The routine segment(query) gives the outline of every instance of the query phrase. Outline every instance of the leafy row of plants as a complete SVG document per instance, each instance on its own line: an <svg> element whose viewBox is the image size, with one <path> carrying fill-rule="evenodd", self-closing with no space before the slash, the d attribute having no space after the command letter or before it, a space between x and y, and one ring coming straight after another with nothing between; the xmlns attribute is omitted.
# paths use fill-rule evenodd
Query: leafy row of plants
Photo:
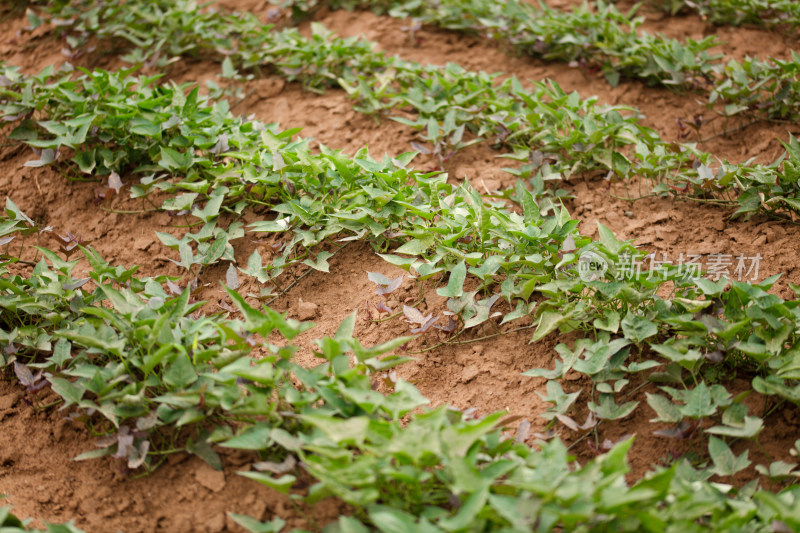
<svg viewBox="0 0 800 533"><path fill-rule="evenodd" d="M145 2L137 8L65 1L51 9L66 18L82 34L114 39L135 44L132 61L169 64L177 54L216 56L232 77L238 68L248 72L269 66L290 80L299 80L314 91L331 85L343 87L358 99L357 110L370 113L386 113L410 106L417 114L416 119L398 118L422 131L428 150L444 162L456 151L479 139L488 139L515 152L514 158L529 162L522 171L541 182L581 170L601 170L624 179L636 174L661 184L655 191L664 194L690 194L740 206L738 213L766 212L774 215L800 209L795 149L789 149L790 162L784 164L781 158L771 165L731 164L695 149L692 143L667 143L651 130L638 124L632 108L598 106L595 99L581 101L576 94L566 95L557 85L537 83L529 90L512 78L498 87L496 77L473 73L452 65L444 70L375 53L371 44L362 40L334 38L318 24L312 37L307 39L292 29L276 32L249 15L205 12L193 4ZM743 102L736 83L726 81L717 87L724 97ZM734 74L737 80L747 80L747 75ZM568 21L559 27L567 35Z"/></svg>
<svg viewBox="0 0 800 533"><path fill-rule="evenodd" d="M790 0L649 0L649 4L674 15L680 12L696 12L704 19L716 24L737 25L747 24L770 27L785 26L793 29L800 25L800 5Z"/></svg>
<svg viewBox="0 0 800 533"><path fill-rule="evenodd" d="M434 3L409 0L354 1L349 0L325 2L288 0L281 5L291 6L296 14L306 15L309 8L324 5L334 8L362 6L400 18L411 18L419 24L430 24L452 30L476 34L500 41L515 51L550 61L572 62L590 73L602 73L611 85L616 86L622 76L665 86L707 93L711 110L717 102L725 104L721 112L726 116L747 113L770 118L791 119L800 113L800 86L798 82L798 59L795 53L789 60L748 58L744 61L719 62L721 55L709 55L708 50L720 44L712 35L698 42L687 38L685 42L659 35L652 35L640 28L644 18L635 16L635 9L627 14L620 13L613 4L601 1L564 11L514 0L496 2L485 0L444 0Z"/></svg>
<svg viewBox="0 0 800 533"><path fill-rule="evenodd" d="M742 527L758 532L800 526L795 508L799 493L793 487L776 494L749 487L739 491L707 480L714 470L697 470L685 461L655 471L630 487L625 480L625 457L633 441L628 440L584 465L578 465L562 443L555 439L536 451L503 433L503 412L475 420L445 407L408 414L427 402L412 385L396 379L388 396L372 390L376 372L404 362L405 357L378 357L407 341L404 337L374 348L364 348L353 336L355 314L347 318L333 337L318 340L316 353L325 363L307 370L292 363L292 345L267 343L256 360L249 353L275 330L288 339L310 326L289 320L268 308L255 309L233 290L226 290L244 319L197 315L187 288L174 295L168 278L135 278L133 270L106 264L92 249L80 248L89 265L88 278L73 279L74 264L41 247L42 258L27 276L10 273L5 266L0 274L0 318L11 337L3 340L3 366L11 366L31 398L48 386L90 427L110 434L89 457L113 455L126 461L130 468L151 464L152 457L179 450L195 453L219 469L220 465L212 444L260 452L263 459L241 474L285 493L293 487L297 463L317 481L304 497L308 503L333 495L350 504L356 513L329 525L327 531L472 531L477 523L484 530L522 531L583 530L659 531L668 526L715 530ZM6 237L40 230L10 202L2 221ZM252 531L280 531L284 524L278 517L266 525L238 515L237 522ZM195 428L186 442L177 439L181 427ZM19 527L19 522L3 512L8 526ZM51 526L51 531L77 531L66 526Z"/></svg>

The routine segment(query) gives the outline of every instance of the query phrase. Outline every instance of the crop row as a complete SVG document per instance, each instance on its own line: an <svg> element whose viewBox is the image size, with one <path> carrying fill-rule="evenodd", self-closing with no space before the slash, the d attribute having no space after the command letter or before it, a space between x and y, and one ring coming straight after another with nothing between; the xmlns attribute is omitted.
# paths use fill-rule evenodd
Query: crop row
<svg viewBox="0 0 800 533"><path fill-rule="evenodd" d="M800 210L794 143L789 150L793 160L784 164L783 157L771 165L731 164L697 150L692 143L666 143L651 129L639 125L634 109L598 106L595 99L581 100L577 94L566 94L555 84L536 83L528 90L513 77L498 86L496 77L469 72L452 64L443 70L375 52L372 44L361 40L334 38L317 24L315 36L306 39L293 29L275 32L249 15L229 15L202 11L187 3L163 5L150 2L121 6L69 3L52 8L61 15L69 17L77 34L119 40L136 45L127 57L131 62L168 65L176 54L216 57L231 76L239 69L248 73L269 67L290 80L300 80L313 91L332 85L344 87L356 98L358 111L383 114L409 106L417 112L416 120L400 119L422 131L429 150L444 160L476 139L488 139L513 151L512 157L532 163L523 167L523 175L539 182L584 170L602 170L610 178L628 179L635 174L660 184L655 190L662 194L690 194L715 202L739 204L739 213L765 212L776 217Z"/></svg>
<svg viewBox="0 0 800 533"><path fill-rule="evenodd" d="M401 418L427 402L412 385L397 379L390 394L383 395L371 390L377 372L403 362L403 357L377 357L406 341L405 337L366 349L353 336L355 314L348 318L333 337L317 341L317 355L325 362L312 370L301 369L290 360L295 348L264 341L274 331L289 340L311 325L289 320L268 308L252 309L233 289L227 291L244 320L198 315L188 288L174 291L166 278L135 278L133 270L108 265L92 249L80 248L91 266L88 278L73 278L76 261L66 261L46 249L38 249L43 256L29 276L2 274L2 321L16 339L2 350L31 397L47 385L63 398L64 405L79 408L87 425L109 434L97 450L78 459L112 455L126 461L129 467L154 466L162 454L183 451L196 454L218 469L221 465L212 445L259 451L264 458L242 475L287 493L295 481L294 466L299 461L316 481L306 496L308 503L333 495L354 506L356 516L339 518L332 531L369 531L362 521L381 531L469 531L476 523L489 530L519 531L564 529L581 530L661 531L666 525L717 530L747 525L752 531L771 531L777 523L796 528L796 490L729 496L727 487L706 480L742 462L724 445L712 451L715 468L699 472L686 461L658 470L629 488L625 481L625 456L633 441L627 440L586 465L577 465L559 440L550 441L539 452L502 435L503 412L472 421L456 411L442 407ZM11 236L39 230L10 202L3 218L4 233ZM261 526L239 515L236 520L252 531L279 531L284 524L279 518ZM194 428L188 442L175 442L175 428ZM35 328L35 346L23 338ZM257 345L260 359L248 356Z"/></svg>
<svg viewBox="0 0 800 533"><path fill-rule="evenodd" d="M705 20L718 24L739 25L748 24L771 27L788 27L795 30L800 24L800 5L791 0L648 0L650 4L674 15L683 11L695 11Z"/></svg>
<svg viewBox="0 0 800 533"><path fill-rule="evenodd" d="M551 61L575 62L589 73L602 73L611 85L616 86L622 76L664 86L706 93L710 109L717 103L725 104L722 113L726 116L747 113L769 118L791 119L800 113L800 85L798 81L799 62L796 53L789 60L748 58L741 63L737 61L719 62L721 55L710 55L708 51L720 44L713 35L697 42L689 38L683 41L649 33L641 29L644 18L619 12L614 5L603 1L594 2L591 7L586 3L567 12L516 0L494 2L486 0L444 0L433 3L414 0L383 0L379 1L335 0L328 2L312 0L289 0L283 4L292 7L296 15L306 15L309 9L322 5L334 8L362 6L400 18L411 18L419 24L430 24L446 29L475 34L498 40L516 52Z"/></svg>

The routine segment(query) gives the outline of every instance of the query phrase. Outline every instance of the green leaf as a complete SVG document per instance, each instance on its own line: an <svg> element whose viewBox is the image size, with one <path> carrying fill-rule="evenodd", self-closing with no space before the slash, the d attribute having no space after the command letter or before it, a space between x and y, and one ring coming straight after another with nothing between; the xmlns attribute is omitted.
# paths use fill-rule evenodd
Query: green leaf
<svg viewBox="0 0 800 533"><path fill-rule="evenodd" d="M208 432L204 430L201 432L196 441L189 439L186 446L186 450L190 453L198 456L215 470L222 471L222 464L220 456L214 451L212 446L208 441Z"/></svg>
<svg viewBox="0 0 800 533"><path fill-rule="evenodd" d="M225 289L231 299L245 317L245 328L252 333L258 333L266 338L276 329L285 337L290 340L313 326L310 322L301 323L293 319L288 319L279 313L265 306L263 313L251 307L238 292L225 287Z"/></svg>
<svg viewBox="0 0 800 533"><path fill-rule="evenodd" d="M174 389L183 389L194 383L197 379L197 374L194 367L188 357L185 353L179 353L171 365L167 369L164 374L164 382L169 385Z"/></svg>
<svg viewBox="0 0 800 533"><path fill-rule="evenodd" d="M729 437L750 439L758 435L763 428L763 419L753 416L747 416L741 425L737 426L731 426L727 425L723 426L714 426L705 430L708 433Z"/></svg>
<svg viewBox="0 0 800 533"><path fill-rule="evenodd" d="M614 311L609 311L601 317L598 317L592 324L598 329L615 333L618 331L620 323L620 316L618 312Z"/></svg>
<svg viewBox="0 0 800 533"><path fill-rule="evenodd" d="M733 453L725 442L713 436L709 438L708 450L714 465L713 472L718 475L723 476L731 476L748 467L751 463L748 459L748 451L737 457Z"/></svg>
<svg viewBox="0 0 800 533"><path fill-rule="evenodd" d="M531 339L531 343L538 341L557 328L566 318L562 313L548 311L542 312L542 314L538 322L537 328Z"/></svg>
<svg viewBox="0 0 800 533"><path fill-rule="evenodd" d="M277 517L269 522L261 522L256 519L246 515L230 513L230 511L228 514L231 518L235 522L250 533L280 533L286 523L283 519Z"/></svg>
<svg viewBox="0 0 800 533"><path fill-rule="evenodd" d="M238 474L258 482L274 489L283 494L288 494L292 486L296 482L296 477L292 475L286 474L277 479L268 474L259 472L247 471L237 471Z"/></svg>
<svg viewBox="0 0 800 533"><path fill-rule="evenodd" d="M192 211L192 214L205 222L208 222L217 217L221 206L225 198L224 194L217 194L209 199L203 209L196 209Z"/></svg>
<svg viewBox="0 0 800 533"><path fill-rule="evenodd" d="M74 461L78 461L91 460L107 456L113 454L113 447L102 448L88 451L80 454L72 459Z"/></svg>
<svg viewBox="0 0 800 533"><path fill-rule="evenodd" d="M367 509L371 520L381 533L425 533L421 527L417 524L417 519L412 515L403 511L389 506L372 504Z"/></svg>
<svg viewBox="0 0 800 533"><path fill-rule="evenodd" d="M328 416L317 414L307 414L301 416L302 420L313 425L321 430L332 440L340 445L346 445L351 444L362 445L367 436L369 425L369 418L365 416L356 416L343 420Z"/></svg>
<svg viewBox="0 0 800 533"><path fill-rule="evenodd" d="M247 428L240 433L220 443L220 446L231 448L240 449L260 450L265 449L271 444L270 434L272 427L266 423L261 422Z"/></svg>
<svg viewBox="0 0 800 533"><path fill-rule="evenodd" d="M450 298L459 298L463 293L463 284L466 278L466 273L467 271L465 262L463 260L457 264L450 273L448 284L445 288L440 288L436 291L439 296Z"/></svg>
<svg viewBox="0 0 800 533"><path fill-rule="evenodd" d="M237 72L230 57L225 57L222 63L221 70L221 78L232 79L236 76Z"/></svg>
<svg viewBox="0 0 800 533"><path fill-rule="evenodd" d="M303 261L303 263L318 271L324 272L328 273L330 266L327 260L334 255L333 253L326 251L322 251L317 254L316 259L307 259Z"/></svg>
<svg viewBox="0 0 800 533"><path fill-rule="evenodd" d="M658 328L655 323L647 319L628 312L621 323L624 336L638 344L646 339L655 335L658 333Z"/></svg>
<svg viewBox="0 0 800 533"><path fill-rule="evenodd" d="M678 406L673 403L667 398L661 395L657 394L646 393L648 405L656 412L657 417L650 420L653 422L660 422L677 423L681 421L683 417Z"/></svg>
<svg viewBox="0 0 800 533"><path fill-rule="evenodd" d="M608 251L616 255L625 243L618 240L612 231L607 227L598 221L597 224L600 241Z"/></svg>
<svg viewBox="0 0 800 533"><path fill-rule="evenodd" d="M157 164L169 171L182 170L186 170L193 164L193 156L189 151L182 153L167 147L162 146L160 149L161 151L161 158Z"/></svg>
<svg viewBox="0 0 800 533"><path fill-rule="evenodd" d="M635 401L628 402L621 405L617 405L612 394L600 394L599 403L589 402L589 409L593 411L599 419L614 420L626 417L632 413L634 409L638 406L639 402Z"/></svg>
<svg viewBox="0 0 800 533"><path fill-rule="evenodd" d="M217 262L225 253L228 243L227 235L223 234L216 238L212 244L208 248L202 260L202 264L211 265Z"/></svg>
<svg viewBox="0 0 800 533"><path fill-rule="evenodd" d="M698 419L715 414L720 403L721 398L716 398L714 393L716 392L715 388L720 386L716 385L709 389L705 382L701 381L698 385L687 394L684 393L685 406L680 409L683 415Z"/></svg>
<svg viewBox="0 0 800 533"><path fill-rule="evenodd" d="M349 341L353 339L355 324L357 316L357 310L356 310L345 318L338 327L333 338L338 341Z"/></svg>
<svg viewBox="0 0 800 533"><path fill-rule="evenodd" d="M134 134L157 138L160 137L161 131L161 127L153 122L142 117L135 117L130 120L128 127L129 131Z"/></svg>
<svg viewBox="0 0 800 533"><path fill-rule="evenodd" d="M83 396L85 389L63 378L54 377L49 379L52 386L53 391L60 395L65 400L64 407L79 403Z"/></svg>
<svg viewBox="0 0 800 533"><path fill-rule="evenodd" d="M63 368L65 365L72 357L71 353L72 349L71 343L64 339L60 339L55 344L53 348L53 354L49 359L59 368Z"/></svg>
<svg viewBox="0 0 800 533"><path fill-rule="evenodd" d="M422 255L429 249L433 242L433 237L423 239L415 238L405 243L394 251L396 254L415 255Z"/></svg>

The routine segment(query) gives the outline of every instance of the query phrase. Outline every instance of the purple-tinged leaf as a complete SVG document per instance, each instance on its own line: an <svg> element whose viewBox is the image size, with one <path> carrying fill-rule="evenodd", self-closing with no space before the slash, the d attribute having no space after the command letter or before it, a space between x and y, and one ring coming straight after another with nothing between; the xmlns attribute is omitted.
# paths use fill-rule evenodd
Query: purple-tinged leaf
<svg viewBox="0 0 800 533"><path fill-rule="evenodd" d="M705 354L705 358L710 361L716 363L720 363L724 360L725 356L721 350L717 350L712 352Z"/></svg>
<svg viewBox="0 0 800 533"><path fill-rule="evenodd" d="M25 364L14 361L14 371L16 375L20 382L29 389L35 386L36 382L40 379L42 375L42 371L40 371L35 377L32 372Z"/></svg>
<svg viewBox="0 0 800 533"><path fill-rule="evenodd" d="M387 294L390 294L395 290L400 287L404 279L404 274L398 277L393 279L385 276L379 273L371 272L367 272L369 280L378 285L376 292L379 296L383 296Z"/></svg>
<svg viewBox="0 0 800 533"><path fill-rule="evenodd" d="M128 458L130 449L134 447L134 436L129 432L129 428L126 426L122 426L118 435L117 436L117 450L112 457L124 459Z"/></svg>
<svg viewBox="0 0 800 533"><path fill-rule="evenodd" d="M579 426L581 430L587 430L595 427L598 423L594 416L594 412L590 411L583 425Z"/></svg>
<svg viewBox="0 0 800 533"><path fill-rule="evenodd" d="M272 7L267 10L266 16L269 23L274 23L280 20L282 16L282 12L280 8L276 7Z"/></svg>
<svg viewBox="0 0 800 533"><path fill-rule="evenodd" d="M458 509L461 507L462 503L461 499L456 495L456 494L452 493L448 496L448 503L450 507L454 509Z"/></svg>
<svg viewBox="0 0 800 533"><path fill-rule="evenodd" d="M531 425L528 419L524 418L520 423L517 431L516 442L521 443L526 442L530 434L530 429Z"/></svg>
<svg viewBox="0 0 800 533"><path fill-rule="evenodd" d="M16 121L26 116L27 112L20 112L19 114L13 115L3 116L2 119L4 121L11 122Z"/></svg>
<svg viewBox="0 0 800 533"><path fill-rule="evenodd" d="M183 292L182 291L181 287L175 283L169 280L167 280L166 285L172 295L179 295Z"/></svg>
<svg viewBox="0 0 800 533"><path fill-rule="evenodd" d="M413 149L425 155L429 155L433 152L427 147L415 141L411 141L410 144Z"/></svg>
<svg viewBox="0 0 800 533"><path fill-rule="evenodd" d="M385 286L380 286L376 289L376 293L381 296L385 295L390 294L398 288L399 288L403 281L404 277L403 275L393 279L391 283Z"/></svg>
<svg viewBox="0 0 800 533"><path fill-rule="evenodd" d="M449 316L447 325L435 325L434 327L446 333L450 333L454 331L459 323L451 316Z"/></svg>
<svg viewBox="0 0 800 533"><path fill-rule="evenodd" d="M556 413L555 416L559 421L570 429L574 431L578 431L580 427L575 420L568 416L560 413Z"/></svg>
<svg viewBox="0 0 800 533"><path fill-rule="evenodd" d="M412 334L423 333L427 332L434 323L438 321L439 317L435 317L431 316L431 317L421 324L420 328L412 328L411 331Z"/></svg>
<svg viewBox="0 0 800 533"><path fill-rule="evenodd" d="M546 441L553 439L556 435L552 430L549 430L545 433L538 432L534 432L531 436L539 440Z"/></svg>
<svg viewBox="0 0 800 533"><path fill-rule="evenodd" d="M100 448L107 448L117 444L118 440L118 435L111 435L109 436L102 437L96 441L96 446Z"/></svg>
<svg viewBox="0 0 800 533"><path fill-rule="evenodd" d="M654 431L653 434L659 436L676 439L683 440L690 438L697 428L699 424L699 421L691 421L687 419L682 421L680 424L667 429Z"/></svg>
<svg viewBox="0 0 800 533"><path fill-rule="evenodd" d="M425 316L425 315L412 306L404 305L403 308L403 312L405 316L410 323L423 324L429 319L432 315Z"/></svg>
<svg viewBox="0 0 800 533"><path fill-rule="evenodd" d="M66 291L78 289L87 283L92 278L83 278L85 279L76 280L71 283L66 283L62 284L62 289Z"/></svg>
<svg viewBox="0 0 800 533"><path fill-rule="evenodd" d="M50 19L50 23L54 26L58 27L65 26L72 26L75 22L75 18L71 18L67 19L63 18L54 18Z"/></svg>
<svg viewBox="0 0 800 533"><path fill-rule="evenodd" d="M392 309L386 305L383 301L379 301L376 305L375 307L379 314L382 313L391 313Z"/></svg>
<svg viewBox="0 0 800 533"><path fill-rule="evenodd" d="M611 450L614 446L620 443L628 440L634 436L631 434L625 434L617 440L613 441L609 439L605 439L601 445L601 450L607 451Z"/></svg>
<svg viewBox="0 0 800 533"><path fill-rule="evenodd" d="M15 239L15 236L13 234L12 236L8 236L6 237L0 238L0 246L6 245L7 244L11 242Z"/></svg>
<svg viewBox="0 0 800 533"><path fill-rule="evenodd" d="M236 313L236 309L229 304L225 301L220 299L217 305L217 306L225 311L229 313Z"/></svg>
<svg viewBox="0 0 800 533"><path fill-rule="evenodd" d="M497 422L494 427L501 428L506 428L517 421L523 419L523 415L507 415Z"/></svg>

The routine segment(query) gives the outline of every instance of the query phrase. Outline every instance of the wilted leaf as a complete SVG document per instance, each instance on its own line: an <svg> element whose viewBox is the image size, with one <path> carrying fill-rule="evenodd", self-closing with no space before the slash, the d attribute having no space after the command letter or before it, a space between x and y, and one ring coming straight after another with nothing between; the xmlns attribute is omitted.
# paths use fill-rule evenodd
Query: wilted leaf
<svg viewBox="0 0 800 533"><path fill-rule="evenodd" d="M108 184L109 188L113 189L117 194L122 187L123 183L118 173L114 171L112 171L109 176L108 180Z"/></svg>
<svg viewBox="0 0 800 533"><path fill-rule="evenodd" d="M293 455L287 455L285 459L280 463L263 461L265 462L257 462L252 464L253 468L260 471L267 471L276 474L283 474L293 470L297 464L297 461Z"/></svg>

